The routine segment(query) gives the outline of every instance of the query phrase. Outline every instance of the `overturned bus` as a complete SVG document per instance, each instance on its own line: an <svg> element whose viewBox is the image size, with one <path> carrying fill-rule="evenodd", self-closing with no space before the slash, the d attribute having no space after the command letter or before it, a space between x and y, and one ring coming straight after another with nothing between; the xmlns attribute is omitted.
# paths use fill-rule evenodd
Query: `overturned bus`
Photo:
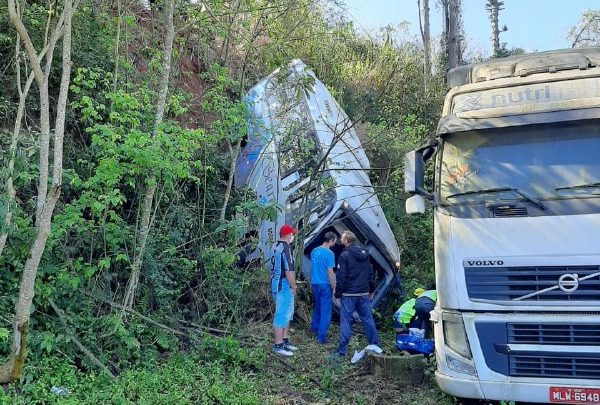
<svg viewBox="0 0 600 405"><path fill-rule="evenodd" d="M373 308L384 307L390 292L401 286L398 270L400 266L400 254L397 243L385 217L368 175L369 162L351 121L325 87L301 60L294 60L288 66L277 70L254 86L245 97L248 107L248 137L237 159L235 178L235 187L246 187L255 192L260 205L276 203L280 208L275 222L263 221L258 232L258 249L254 254L269 262L271 254L271 248L277 237L277 231L283 223L294 224L305 238L301 258L301 269L305 276L310 277L310 251L321 244L324 233L332 231L339 235L346 230L354 232L362 244L367 247L376 273L376 287ZM336 245L333 249L337 260L342 248Z"/></svg>

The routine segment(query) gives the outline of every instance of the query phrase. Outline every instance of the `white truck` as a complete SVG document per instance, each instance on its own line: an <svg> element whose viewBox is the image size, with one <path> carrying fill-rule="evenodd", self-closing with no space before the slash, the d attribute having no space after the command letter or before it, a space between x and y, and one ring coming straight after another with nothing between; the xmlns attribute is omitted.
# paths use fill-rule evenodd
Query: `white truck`
<svg viewBox="0 0 600 405"><path fill-rule="evenodd" d="M459 67L449 72L448 81L450 86L436 134L425 147L407 154L405 162L405 190L414 195L406 201L406 213L423 213L426 199L433 203L436 280L439 298L433 313L437 364L436 379L442 390L456 397L480 399L572 404L600 404L600 48L586 48L527 54ZM434 166L434 185L424 184L424 165L429 159Z"/></svg>

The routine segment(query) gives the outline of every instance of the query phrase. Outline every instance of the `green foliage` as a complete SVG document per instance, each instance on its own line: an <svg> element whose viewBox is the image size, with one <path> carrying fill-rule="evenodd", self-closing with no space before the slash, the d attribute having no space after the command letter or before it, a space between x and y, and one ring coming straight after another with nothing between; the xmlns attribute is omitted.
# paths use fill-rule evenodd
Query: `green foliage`
<svg viewBox="0 0 600 405"><path fill-rule="evenodd" d="M233 321L237 323L243 320L244 311L242 309L245 302L244 300L251 286L249 277L235 267L236 256L233 251L222 248L207 248L201 253L200 260L203 266L203 276L199 282L204 287L200 293L200 302L204 302L206 322L217 324L226 320L228 325Z"/></svg>
<svg viewBox="0 0 600 405"><path fill-rule="evenodd" d="M264 219L273 219L281 208L272 202L257 202L255 194L234 190L225 222L218 220L235 147L248 136L247 103L242 97L250 85L293 58L301 58L326 85L354 122L372 164L372 179L390 225L402 249L403 273L407 290L433 280L432 214L411 218L404 213L403 154L420 145L434 132L444 93L441 77L431 77L425 90L419 44L399 39L398 33L388 29L370 37L360 35L343 15L332 15L322 3L309 0L240 0L238 11L222 0L205 1L206 10L194 4L181 4L176 56L163 124L154 129L157 74L161 67L161 32L157 18L151 23L137 15L121 15L120 21L110 4L82 1L75 17L72 82L70 89L62 193L35 286L28 361L22 379L0 399L0 403L259 403L256 379L246 376L264 370L265 352L243 348L234 338L205 339L177 336L107 303L121 301L134 261L142 193L149 178L157 182L156 202L142 266L136 311L178 330L191 324L235 331L249 322L265 320L269 300L264 269L241 270L235 267L240 239ZM37 165L37 98L30 96L15 172L17 197L7 246L0 257L0 307L13 309L23 268L34 232ZM0 133L8 134L12 129L15 110L14 32L7 17L6 2L0 6L0 86ZM284 114L287 125L280 126L287 135L279 148L301 151L290 159L290 167L314 162L314 145L306 141L304 125ZM95 374L98 367L78 351L48 302L51 298L63 310L73 334L119 377L113 382ZM45 4L28 3L24 19L39 50L49 10ZM322 370L321 390L331 392L343 373L331 366ZM301 80L289 96L289 108L298 102L299 91L310 97L313 83ZM0 352L5 355L10 345L10 321L0 324ZM51 100L56 98L61 71L53 67L50 74ZM63 397L49 392L52 386L66 387L71 393ZM5 179L6 154L0 154L0 176ZM0 138L0 150L7 151L9 136ZM5 200L2 187L0 218L4 218ZM55 60L60 60L61 47L56 48ZM304 377L297 384L313 384ZM120 43L115 35L120 22Z"/></svg>
<svg viewBox="0 0 600 405"><path fill-rule="evenodd" d="M145 367L126 371L114 382L107 377L94 374L84 374L66 360L55 357L43 357L33 365L26 366L23 381L18 385L10 386L7 393L0 389L0 403L13 404L96 404L100 403L123 404L188 404L209 403L232 404L259 404L257 382L245 374L248 367L256 367L262 363L253 360L258 354L249 355L229 340L206 339L197 351L183 355L176 355L163 362L155 362ZM51 391L51 387L59 387L66 392L60 396ZM220 352L215 355L215 349Z"/></svg>
<svg viewBox="0 0 600 405"><path fill-rule="evenodd" d="M217 119L213 120L209 126L212 136L219 140L225 140L231 143L236 143L247 135L246 115L246 106L244 102L239 99L239 83L231 78L227 68L214 64L205 72L200 75L201 78L210 82L211 86L204 93L201 107L204 112L216 114Z"/></svg>

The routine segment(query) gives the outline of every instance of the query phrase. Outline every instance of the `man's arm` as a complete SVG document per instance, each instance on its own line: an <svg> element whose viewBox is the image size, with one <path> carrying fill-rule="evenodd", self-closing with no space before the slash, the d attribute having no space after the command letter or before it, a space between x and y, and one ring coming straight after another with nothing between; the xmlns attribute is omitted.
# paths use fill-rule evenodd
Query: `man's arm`
<svg viewBox="0 0 600 405"><path fill-rule="evenodd" d="M292 289L293 293L296 293L297 288L294 269L291 266L291 261L288 256L289 251L285 251L285 248L283 253L282 251L282 262L284 262L285 276L291 289Z"/></svg>
<svg viewBox="0 0 600 405"><path fill-rule="evenodd" d="M329 283L333 292L336 288L336 280L333 268L334 268L335 264L335 257L333 253L329 251L328 257L327 268L327 275Z"/></svg>
<svg viewBox="0 0 600 405"><path fill-rule="evenodd" d="M336 290L336 280L333 268L329 267L327 269L327 274L329 283L333 292L334 291Z"/></svg>
<svg viewBox="0 0 600 405"><path fill-rule="evenodd" d="M290 286L290 287L294 293L296 292L297 288L295 277L295 272L293 271L286 271L285 274L287 280Z"/></svg>

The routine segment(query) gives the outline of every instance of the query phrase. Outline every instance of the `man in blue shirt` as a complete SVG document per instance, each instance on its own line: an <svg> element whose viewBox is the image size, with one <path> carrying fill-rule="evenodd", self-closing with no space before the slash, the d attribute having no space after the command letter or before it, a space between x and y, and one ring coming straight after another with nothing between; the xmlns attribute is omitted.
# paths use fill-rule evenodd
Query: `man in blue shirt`
<svg viewBox="0 0 600 405"><path fill-rule="evenodd" d="M329 326L331 320L333 291L335 290L335 277L333 269L335 265L335 258L333 252L329 249L336 243L337 235L333 232L325 233L322 245L314 249L311 253L310 259L311 263L311 271L310 275L314 304L313 314L310 328L311 332L315 333L319 343L326 343L327 339L326 337Z"/></svg>

